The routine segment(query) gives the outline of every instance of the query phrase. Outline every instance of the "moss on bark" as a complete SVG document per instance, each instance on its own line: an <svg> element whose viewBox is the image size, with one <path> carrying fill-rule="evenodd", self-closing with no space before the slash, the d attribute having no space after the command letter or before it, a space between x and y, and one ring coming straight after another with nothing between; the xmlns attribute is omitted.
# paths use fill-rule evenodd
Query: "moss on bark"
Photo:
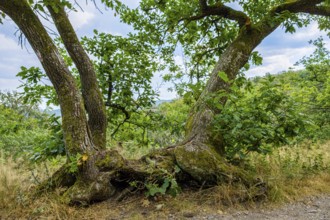
<svg viewBox="0 0 330 220"><path fill-rule="evenodd" d="M116 193L116 188L112 185L110 181L112 176L116 172L101 172L94 181L90 181L92 180L87 181L81 178L78 179L73 186L68 189L63 195L63 199L66 203L74 205L87 205L93 202L102 201L108 199Z"/></svg>
<svg viewBox="0 0 330 220"><path fill-rule="evenodd" d="M67 170L62 169L53 176L60 176L61 178L55 177L59 180L53 183L53 187L61 187L65 186L67 190L63 195L63 201L69 204L78 205L87 205L93 202L101 201L109 199L115 200L124 196L126 191L135 189L131 185L132 182L139 182L137 191L148 190L143 187L150 183L158 183L161 185L167 178L176 178L177 182L183 186L200 186L207 187L219 184L237 182L242 183L248 187L253 186L255 182L255 178L249 175L243 170L229 164L210 146L194 142L190 142L176 147L166 148L152 152L138 160L126 160L116 151L110 151L98 152L94 158L97 169L97 176L93 179L86 179L82 173L77 173L75 178L66 183L63 178L69 175ZM80 165L79 170L83 169L84 164ZM176 171L179 166L180 172Z"/></svg>
<svg viewBox="0 0 330 220"><path fill-rule="evenodd" d="M105 149L106 143L106 132L107 124L106 111L101 92L98 83L93 64L81 44L68 18L63 5L61 5L60 0L53 0L51 4L47 6L58 31L70 56L75 64L79 72L82 89L82 95L84 99L84 103L88 116L88 122L91 132L93 142L98 149Z"/></svg>

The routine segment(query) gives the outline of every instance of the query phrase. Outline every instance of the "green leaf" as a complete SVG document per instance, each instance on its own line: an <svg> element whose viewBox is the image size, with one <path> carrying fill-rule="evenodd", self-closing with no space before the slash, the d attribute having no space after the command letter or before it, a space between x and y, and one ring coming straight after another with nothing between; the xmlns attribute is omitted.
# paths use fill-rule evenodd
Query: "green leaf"
<svg viewBox="0 0 330 220"><path fill-rule="evenodd" d="M176 165L175 164L174 171L175 173L179 173L181 171L180 167L179 167Z"/></svg>
<svg viewBox="0 0 330 220"><path fill-rule="evenodd" d="M221 71L218 73L218 75L223 81L227 83L228 81L229 83L229 79L226 73Z"/></svg>

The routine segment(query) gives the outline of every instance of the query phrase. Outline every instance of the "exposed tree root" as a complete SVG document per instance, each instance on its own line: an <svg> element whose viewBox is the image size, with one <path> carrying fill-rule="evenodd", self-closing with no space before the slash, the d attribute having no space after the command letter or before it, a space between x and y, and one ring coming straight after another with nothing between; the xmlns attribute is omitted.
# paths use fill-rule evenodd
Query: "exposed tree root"
<svg viewBox="0 0 330 220"><path fill-rule="evenodd" d="M115 194L117 189L111 184L110 180L114 173L112 172L100 172L96 180L90 181L85 181L82 179L78 179L73 186L68 189L63 196L66 202L70 204L76 205L87 205L93 202L103 201L108 199Z"/></svg>
<svg viewBox="0 0 330 220"><path fill-rule="evenodd" d="M52 175L52 177L43 182L37 187L36 192L38 194L44 192L42 191L52 190L58 187L71 187L76 181L76 176L73 174L69 172L68 166L64 165Z"/></svg>
<svg viewBox="0 0 330 220"><path fill-rule="evenodd" d="M93 202L101 201L109 199L114 200L121 200L130 192L136 190L145 190L145 184L150 182L162 184L165 178L171 175L183 186L187 186L191 185L198 186L212 186L223 183L241 182L249 188L256 186L257 181L241 169L229 164L211 147L205 144L191 142L175 147L161 149L150 153L138 160L126 160L116 151L107 151L99 152L95 157L95 164L98 170L97 178L90 180L85 180L79 173L74 176L67 171L64 167L54 174L48 185L50 188L59 187L68 187L68 190L63 194L64 200L69 204L87 205ZM138 183L134 186L133 182ZM179 167L180 172L177 171Z"/></svg>

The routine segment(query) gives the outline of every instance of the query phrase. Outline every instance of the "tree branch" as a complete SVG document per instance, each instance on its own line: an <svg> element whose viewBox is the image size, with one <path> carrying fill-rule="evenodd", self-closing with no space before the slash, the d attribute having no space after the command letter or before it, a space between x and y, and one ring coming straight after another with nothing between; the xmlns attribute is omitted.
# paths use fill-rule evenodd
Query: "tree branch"
<svg viewBox="0 0 330 220"><path fill-rule="evenodd" d="M296 0L296 1L285 3L278 6L273 9L273 12L278 13L285 12L283 11L288 11L294 13L299 13L299 12L311 14L329 16L330 14L330 7L322 6L316 6L319 4L325 1L323 0Z"/></svg>
<svg viewBox="0 0 330 220"><path fill-rule="evenodd" d="M239 26L241 27L245 25L250 25L250 19L244 12L236 10L223 4L217 4L210 6L208 6L206 0L199 0L200 7L201 11L201 14L184 19L185 20L191 21L195 20L199 20L205 17L214 15L229 19L238 22Z"/></svg>
<svg viewBox="0 0 330 220"><path fill-rule="evenodd" d="M110 103L106 102L105 105L109 107L115 108L122 111L124 114L126 119L125 120L131 119L130 118L130 113L125 109L126 108L118 104L112 103Z"/></svg>
<svg viewBox="0 0 330 220"><path fill-rule="evenodd" d="M216 4L211 6L207 5L207 0L199 0L200 9L201 13L197 15L182 19L182 20L186 20L190 21L199 20L206 17L214 15L214 16L218 16L232 20L237 21L240 27L245 25L249 26L251 22L250 19L244 12L236 10L223 4ZM279 13L287 11L294 13L306 13L314 15L326 16L330 16L330 7L326 6L316 6L321 3L325 0L295 0L297 1L288 2L280 5L276 7L271 11L274 13Z"/></svg>
<svg viewBox="0 0 330 220"><path fill-rule="evenodd" d="M306 13L314 15L325 16L330 16L330 7L322 6L315 6L317 7L306 8L301 10L300 12Z"/></svg>
<svg viewBox="0 0 330 220"><path fill-rule="evenodd" d="M125 115L125 119L119 124L118 125L111 135L111 137L115 137L114 136L118 131L123 124L129 120L131 116L130 117L130 113L125 109L126 108L118 104L107 102L104 104L109 107L115 108L121 111Z"/></svg>
<svg viewBox="0 0 330 220"><path fill-rule="evenodd" d="M199 3L202 11L208 10L207 9L208 5L207 7L207 1L205 0L199 0Z"/></svg>

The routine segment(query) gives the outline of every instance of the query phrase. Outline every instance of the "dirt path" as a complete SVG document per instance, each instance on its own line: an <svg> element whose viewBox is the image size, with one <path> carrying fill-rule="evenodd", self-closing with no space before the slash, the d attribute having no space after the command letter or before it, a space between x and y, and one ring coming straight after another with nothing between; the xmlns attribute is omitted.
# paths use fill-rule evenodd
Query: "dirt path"
<svg viewBox="0 0 330 220"><path fill-rule="evenodd" d="M245 211L228 214L218 214L212 215L212 214L192 216L186 216L186 219L202 219L213 220L217 219L230 220L265 220L263 219L279 220L330 220L330 195L324 195L320 196L310 197L298 202L293 203L271 210L259 210Z"/></svg>

